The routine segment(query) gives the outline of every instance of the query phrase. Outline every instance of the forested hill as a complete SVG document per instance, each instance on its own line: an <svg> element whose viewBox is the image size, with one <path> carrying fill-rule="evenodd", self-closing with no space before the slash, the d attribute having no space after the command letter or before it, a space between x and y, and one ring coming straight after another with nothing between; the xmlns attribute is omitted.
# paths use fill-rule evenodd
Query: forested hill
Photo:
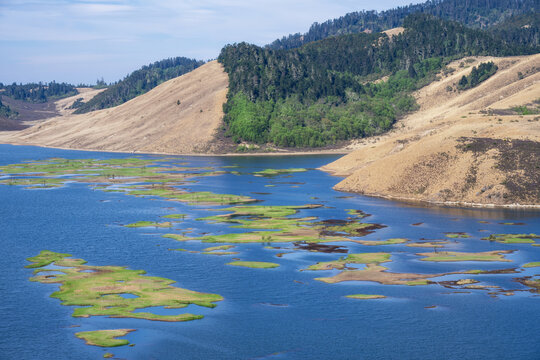
<svg viewBox="0 0 540 360"><path fill-rule="evenodd" d="M86 103L80 103L80 106L75 113L80 114L96 110L113 107L121 104L149 91L164 82L190 72L203 64L203 61L181 57L177 57L159 61L143 67L133 72L122 80L111 86L106 90L97 95Z"/></svg>
<svg viewBox="0 0 540 360"><path fill-rule="evenodd" d="M229 92L225 120L230 135L236 140L243 140L260 143L270 142L284 147L312 147L328 145L342 140L378 134L388 130L399 116L414 109L416 105L409 93L425 84L452 59L473 55L503 56L536 53L537 47L509 43L485 31L469 28L457 22L442 20L426 14L414 14L404 20L405 32L391 38L382 33L372 34L361 33L333 37L288 50L274 50L244 43L225 46L218 59L224 66L229 75ZM376 83L370 81L386 75L390 76L387 81Z"/></svg>
<svg viewBox="0 0 540 360"><path fill-rule="evenodd" d="M8 106L2 103L1 99L1 95L0 97L0 118L8 118L6 119L14 118L17 116L17 112L13 110Z"/></svg>
<svg viewBox="0 0 540 360"><path fill-rule="evenodd" d="M36 83L18 84L14 83L10 85L5 85L1 83L0 84L1 95L7 96L17 100L38 103L44 103L50 100L54 100L75 95L78 93L77 88L73 85L65 83L57 83L53 81L49 83Z"/></svg>
<svg viewBox="0 0 540 360"><path fill-rule="evenodd" d="M444 19L457 21L470 27L485 28L495 25L514 15L539 12L539 0L430 0L421 4L411 5L380 12L372 11L365 11L349 13L342 17L321 23L314 23L306 34L297 33L278 39L267 46L273 49L289 49L299 47L307 43L323 39L332 36L364 32L378 32L397 27L402 26L404 20L409 14L420 13L430 14Z"/></svg>
<svg viewBox="0 0 540 360"><path fill-rule="evenodd" d="M535 46L540 46L540 15L539 11L534 13L530 13L513 16L507 19L495 27L489 29L493 36L515 44L519 44Z"/></svg>

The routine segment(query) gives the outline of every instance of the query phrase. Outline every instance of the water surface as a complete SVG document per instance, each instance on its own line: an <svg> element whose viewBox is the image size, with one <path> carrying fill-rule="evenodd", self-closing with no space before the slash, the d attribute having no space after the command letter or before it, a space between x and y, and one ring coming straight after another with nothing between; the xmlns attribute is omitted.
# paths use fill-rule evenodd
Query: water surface
<svg viewBox="0 0 540 360"><path fill-rule="evenodd" d="M468 359L540 359L540 297L528 291L516 291L514 296L489 296L484 289L461 294L439 285L418 286L382 285L371 282L345 282L332 285L313 280L317 277L335 275L338 271L299 271L317 262L334 260L344 255L296 251L279 258L274 255L282 251L265 249L264 244L242 244L231 250L241 254L232 256L215 256L167 250L174 247L197 251L213 245L192 241L180 243L160 236L171 229L139 228L132 229L119 226L143 220L166 221L161 216L177 213L188 214L187 218L175 225L175 230L190 229L190 236L233 232L227 224L209 224L195 219L212 214L205 205L195 206L153 198L142 198L92 189L88 184L72 182L58 189L26 190L19 186L0 186L0 238L3 246L0 313L0 357L24 359L93 359L102 357L106 349L86 345L74 336L74 332L104 329L131 328L138 330L124 337L136 346L108 349L118 357L132 359L248 359L261 358L306 359ZM373 215L364 220L388 226L367 236L362 240L381 240L397 238L442 240L445 232L467 232L471 238L452 239L446 250L473 252L497 250L517 250L507 257L513 263L483 263L473 262L435 263L420 261L416 253L434 251L426 248L411 248L403 245L369 246L340 242L351 252L391 252L393 261L385 264L391 271L431 274L472 269L497 269L519 267L527 262L540 261L540 248L525 244L500 244L480 239L492 233L540 233L540 213L535 211L422 207L338 192L331 189L340 179L314 169L335 160L336 156L267 157L164 157L148 155L141 158L181 160L192 166L210 166L217 169L237 164L241 176L230 174L202 178L183 187L190 190L245 195L259 199L263 205L298 205L317 203L326 207L301 211L299 216L315 216L321 219L344 219L348 217L346 209L357 209ZM197 291L219 294L225 298L213 309L190 306L185 309L152 309L165 314L176 314L183 310L203 315L205 319L181 323L167 323L134 319L72 318L72 308L49 296L59 286L28 281L33 271L24 267L27 259L45 249L70 254L88 261L90 265L118 265L147 270L147 274L176 280L178 286ZM133 157L126 154L87 152L0 145L0 165L58 157L74 159L101 159ZM489 274L474 276L480 283L515 290L528 290L513 278L540 273L540 268L530 268L515 274ZM282 266L275 269L251 269L224 265L234 257L249 260L276 262ZM272 178L256 177L250 174L268 168L307 168L312 170ZM357 293L386 295L383 300L353 300L343 296ZM501 222L524 222L519 226L502 226ZM457 280L468 276L451 275L443 280ZM281 247L291 247L286 244L272 244Z"/></svg>

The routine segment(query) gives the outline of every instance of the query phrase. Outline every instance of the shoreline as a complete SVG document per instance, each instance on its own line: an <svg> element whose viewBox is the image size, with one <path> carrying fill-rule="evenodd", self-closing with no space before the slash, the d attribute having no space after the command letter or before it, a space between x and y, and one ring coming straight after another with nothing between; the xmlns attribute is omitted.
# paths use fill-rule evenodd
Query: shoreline
<svg viewBox="0 0 540 360"><path fill-rule="evenodd" d="M520 209L525 210L540 210L540 204L521 204L517 203L509 204L476 203L463 201L438 201L419 199L398 196L386 195L375 193L365 193L355 192L348 190L342 190L334 188L336 191L369 197L378 198L393 201L401 202L412 205L419 205L423 207L443 207L477 209L493 209L498 210L503 209L516 210ZM318 170L325 171L320 169Z"/></svg>
<svg viewBox="0 0 540 360"><path fill-rule="evenodd" d="M252 156L295 156L318 155L345 155L350 153L354 150L337 149L333 150L305 151L282 152L252 153L173 153L159 152L137 151L125 151L117 150L74 148L51 146L29 143L10 142L0 139L0 145L25 146L32 146L53 149L78 151L97 152L103 152L124 154L145 155L155 155L178 156L211 157L209 156L220 157L229 157Z"/></svg>
<svg viewBox="0 0 540 360"><path fill-rule="evenodd" d="M189 153L185 154L166 153L156 152L120 151L57 147L23 143L10 143L0 140L0 145L25 146L31 146L52 149L93 152L102 152L123 154L144 155L186 156L201 157L233 157L252 156L261 157L266 156L270 157L285 156L336 155L345 155L350 153L355 150L338 149L308 152L304 151L279 153L275 152L269 153L236 153L214 154ZM334 188L334 190L345 193L377 198L405 203L415 205L460 208L458 207L473 209L505 209L516 210L520 209L527 210L540 210L540 204L488 204L457 201L436 201L411 198L373 193L368 194L346 190L342 190ZM316 169L326 173L332 176L345 178L347 175L336 174L335 171L325 169L326 165Z"/></svg>

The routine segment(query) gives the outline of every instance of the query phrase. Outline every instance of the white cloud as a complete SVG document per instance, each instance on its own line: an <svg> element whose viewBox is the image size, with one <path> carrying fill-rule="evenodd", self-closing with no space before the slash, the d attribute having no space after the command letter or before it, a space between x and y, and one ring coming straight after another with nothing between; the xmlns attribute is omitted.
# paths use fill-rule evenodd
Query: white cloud
<svg viewBox="0 0 540 360"><path fill-rule="evenodd" d="M217 57L222 46L228 43L246 41L262 45L288 34L307 31L313 22L320 22L343 15L348 12L370 8L375 5L386 8L407 4L411 0L380 0L376 3L366 0L153 0L0 0L0 47L3 55L0 59L0 82L18 81L28 74L41 71L43 80L54 79L75 82L92 80L98 74L114 69L115 73L108 72L114 81L133 70L132 66L173 56L187 56L205 59ZM63 74L76 74L78 69L89 69L79 75L92 74L92 79L62 79ZM25 66L33 66L32 71L25 71ZM28 59L34 57L30 64Z"/></svg>

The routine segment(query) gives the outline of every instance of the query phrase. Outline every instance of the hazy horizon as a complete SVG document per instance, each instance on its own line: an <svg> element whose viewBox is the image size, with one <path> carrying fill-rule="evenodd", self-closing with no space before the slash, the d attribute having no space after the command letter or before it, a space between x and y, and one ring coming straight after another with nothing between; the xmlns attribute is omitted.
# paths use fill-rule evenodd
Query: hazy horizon
<svg viewBox="0 0 540 360"><path fill-rule="evenodd" d="M252 2L244 0L222 1L218 0L182 1L158 0L139 1L117 0L57 0L27 1L5 0L0 3L0 45L2 52L0 63L0 81L6 84L45 81L67 82L72 84L87 83L92 84L102 76L107 83L119 80L144 65L167 58L182 56L204 60L216 58L224 45L244 41L260 45L264 45L289 34L306 32L312 23L326 21L354 11L369 10L379 11L423 1L399 0L382 0L375 3L365 0L334 0L296 1L292 4L282 0Z"/></svg>

